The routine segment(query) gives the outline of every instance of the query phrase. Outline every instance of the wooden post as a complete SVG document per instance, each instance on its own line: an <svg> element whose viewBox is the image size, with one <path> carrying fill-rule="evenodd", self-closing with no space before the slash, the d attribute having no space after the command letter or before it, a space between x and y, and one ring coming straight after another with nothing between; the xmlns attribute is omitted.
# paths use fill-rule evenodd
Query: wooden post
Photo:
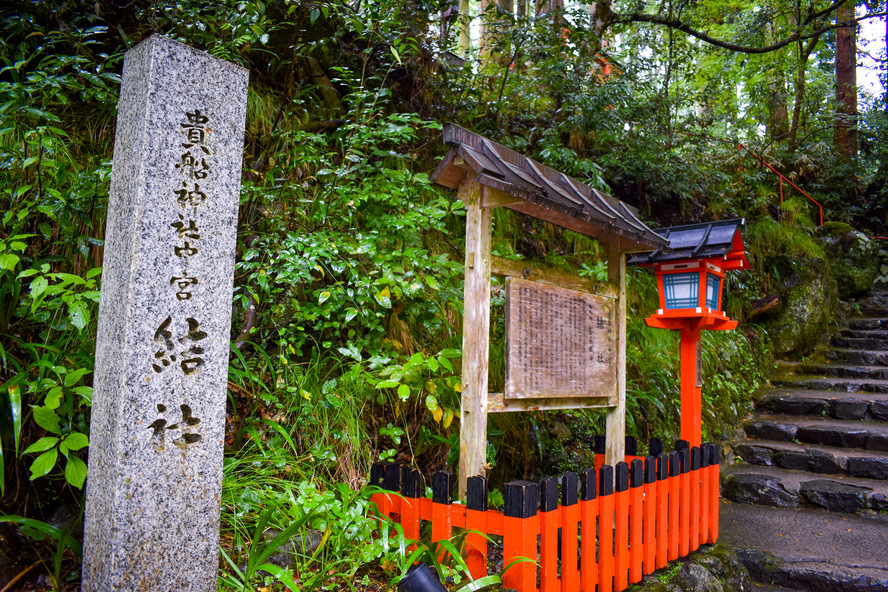
<svg viewBox="0 0 888 592"><path fill-rule="evenodd" d="M690 446L700 446L702 437L702 423L701 418L702 408L702 394L699 372L701 331L697 330L680 330L681 337L680 348L681 404L681 438L688 442Z"/></svg>
<svg viewBox="0 0 888 592"><path fill-rule="evenodd" d="M620 248L620 238L614 238L608 245L608 282L618 286L619 290L615 318L617 325L617 348L616 355L617 377L617 397L616 406L608 410L606 421L606 448L605 463L614 467L617 463L624 461L625 429L626 369L626 316L627 312L626 297L626 259Z"/></svg>
<svg viewBox="0 0 888 592"><path fill-rule="evenodd" d="M465 499L467 479L472 476L485 476L488 391L488 373L490 294L491 209L482 207L482 191L487 191L473 179L464 181L459 188L459 197L466 205L466 235L462 367L462 391L460 417L460 447L458 493L460 499Z"/></svg>

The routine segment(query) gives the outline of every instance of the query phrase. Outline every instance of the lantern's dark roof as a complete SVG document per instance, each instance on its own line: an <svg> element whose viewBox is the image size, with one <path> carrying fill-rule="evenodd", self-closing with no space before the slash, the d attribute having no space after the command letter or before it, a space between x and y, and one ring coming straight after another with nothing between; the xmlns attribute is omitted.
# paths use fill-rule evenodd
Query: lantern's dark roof
<svg viewBox="0 0 888 592"><path fill-rule="evenodd" d="M667 241L639 220L635 209L607 194L479 135L452 124L446 124L443 131L443 140L452 148L430 177L434 182L455 190L471 170L476 176L478 183L513 197L514 201L502 202L503 206L593 237L605 239L612 234L629 240L623 251L650 248L664 249L668 247Z"/></svg>
<svg viewBox="0 0 888 592"><path fill-rule="evenodd" d="M745 219L727 220L657 229L653 231L668 240L669 251L658 250L633 256L627 264L641 265L691 259L702 259L729 256L746 258L741 234L745 227Z"/></svg>

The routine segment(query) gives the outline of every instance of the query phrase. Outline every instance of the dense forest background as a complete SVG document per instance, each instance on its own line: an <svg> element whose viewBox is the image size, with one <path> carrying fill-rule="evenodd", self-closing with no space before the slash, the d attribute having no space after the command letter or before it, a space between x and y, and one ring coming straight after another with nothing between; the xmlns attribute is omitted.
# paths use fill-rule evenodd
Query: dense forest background
<svg viewBox="0 0 888 592"><path fill-rule="evenodd" d="M877 238L888 234L888 99L855 88L855 18L885 18L883 3L782 0L608 0L592 4L430 0L116 1L6 2L0 20L0 515L0 582L32 566L31 585L60 590L79 587L80 516L87 465L91 386L104 228L123 52L158 32L249 68L250 84L231 339L220 587L246 590L262 583L301 589L382 589L409 566L389 537L372 538L365 484L370 462L391 458L429 472L455 464L458 442L464 217L461 202L427 178L446 149L441 140L442 123L455 122L635 205L653 227L744 216L753 270L732 274L725 288L727 313L743 322L737 331L704 335L705 437L727 439L775 357L807 355L837 316L854 310L850 300L868 290L882 270ZM642 320L658 306L652 275L634 268L630 275L628 431L643 440L656 436L672 441L678 432L678 346L674 334L645 328ZM588 465L602 416L593 412L495 414L487 434L492 486L514 478L535 478ZM604 280L607 253L593 240L499 208L494 213L494 249L497 254ZM303 532L292 560L273 574L257 572L255 559L281 542L262 535L267 527ZM502 296L495 285L491 359L491 390L503 383ZM765 313L760 301L770 295L781 304ZM460 565L437 567L460 582Z"/></svg>

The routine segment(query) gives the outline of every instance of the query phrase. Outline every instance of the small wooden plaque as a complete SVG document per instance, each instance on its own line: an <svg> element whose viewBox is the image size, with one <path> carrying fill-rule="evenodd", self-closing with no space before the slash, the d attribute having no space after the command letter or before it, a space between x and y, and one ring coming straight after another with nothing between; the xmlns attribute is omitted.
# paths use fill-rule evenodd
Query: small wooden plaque
<svg viewBox="0 0 888 592"><path fill-rule="evenodd" d="M613 299L578 291L555 287L510 277L506 283L505 331L506 335L505 399L524 399L614 397L617 391L616 303Z"/></svg>

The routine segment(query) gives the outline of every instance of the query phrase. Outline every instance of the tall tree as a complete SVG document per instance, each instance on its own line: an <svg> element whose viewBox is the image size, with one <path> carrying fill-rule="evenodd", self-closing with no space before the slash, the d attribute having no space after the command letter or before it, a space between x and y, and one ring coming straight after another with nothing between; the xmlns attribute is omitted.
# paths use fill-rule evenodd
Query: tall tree
<svg viewBox="0 0 888 592"><path fill-rule="evenodd" d="M835 67L836 65L836 97L838 105L838 111L836 121L836 140L841 153L845 158L852 159L857 153L857 92L856 69L857 56L856 45L856 24L848 26L840 26L837 30ZM854 21L855 17L855 7L853 2L847 1L838 7L835 18L837 25Z"/></svg>

